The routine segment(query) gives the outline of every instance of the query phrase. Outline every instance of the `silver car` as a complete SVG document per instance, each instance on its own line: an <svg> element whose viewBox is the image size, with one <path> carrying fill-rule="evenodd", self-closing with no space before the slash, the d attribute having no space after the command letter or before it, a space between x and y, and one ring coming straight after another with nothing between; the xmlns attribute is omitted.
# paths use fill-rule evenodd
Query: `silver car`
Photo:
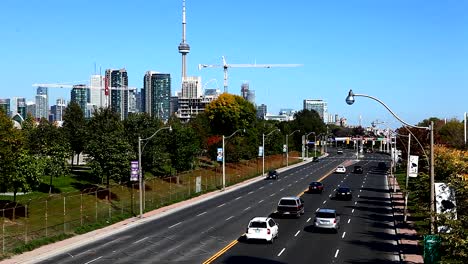
<svg viewBox="0 0 468 264"><path fill-rule="evenodd" d="M338 213L334 209L330 209L320 208L315 214L314 227L316 228L332 230L336 232L337 234L339 227L340 229L340 217Z"/></svg>

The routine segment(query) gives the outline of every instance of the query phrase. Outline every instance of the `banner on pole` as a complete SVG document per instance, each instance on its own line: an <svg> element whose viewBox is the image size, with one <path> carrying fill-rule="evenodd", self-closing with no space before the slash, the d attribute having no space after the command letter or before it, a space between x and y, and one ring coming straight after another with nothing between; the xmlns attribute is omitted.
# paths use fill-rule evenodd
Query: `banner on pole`
<svg viewBox="0 0 468 264"><path fill-rule="evenodd" d="M217 160L218 162L222 162L223 160L223 149L221 148L217 148Z"/></svg>
<svg viewBox="0 0 468 264"><path fill-rule="evenodd" d="M130 181L138 181L139 179L139 162L137 161L131 161L131 168Z"/></svg>
<svg viewBox="0 0 468 264"><path fill-rule="evenodd" d="M258 156L260 157L263 156L263 146L259 146Z"/></svg>
<svg viewBox="0 0 468 264"><path fill-rule="evenodd" d="M409 173L408 176L411 177L417 177L418 173L418 162L419 156L410 155Z"/></svg>

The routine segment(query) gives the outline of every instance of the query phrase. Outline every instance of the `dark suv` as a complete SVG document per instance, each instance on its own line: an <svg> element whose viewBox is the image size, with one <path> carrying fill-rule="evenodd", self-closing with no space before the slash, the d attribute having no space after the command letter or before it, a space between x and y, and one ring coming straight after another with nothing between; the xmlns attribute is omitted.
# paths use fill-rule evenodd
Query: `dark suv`
<svg viewBox="0 0 468 264"><path fill-rule="evenodd" d="M293 196L291 197L284 197L279 200L277 207L277 214L282 215L291 215L295 216L299 218L305 211L304 210L304 201L299 197Z"/></svg>
<svg viewBox="0 0 468 264"><path fill-rule="evenodd" d="M335 197L334 198L338 200L352 200L352 192L350 188L348 187L340 187L336 189Z"/></svg>
<svg viewBox="0 0 468 264"><path fill-rule="evenodd" d="M359 165L355 165L357 166L354 166L353 173L358 174L362 174L363 172L363 167Z"/></svg>
<svg viewBox="0 0 468 264"><path fill-rule="evenodd" d="M275 170L270 170L268 173L267 179L278 179L279 175L279 173Z"/></svg>

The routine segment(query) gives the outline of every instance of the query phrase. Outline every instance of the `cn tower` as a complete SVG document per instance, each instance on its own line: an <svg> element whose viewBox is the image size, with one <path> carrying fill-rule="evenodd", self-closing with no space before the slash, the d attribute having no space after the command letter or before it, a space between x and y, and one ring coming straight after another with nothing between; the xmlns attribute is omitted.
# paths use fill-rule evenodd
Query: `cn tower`
<svg viewBox="0 0 468 264"><path fill-rule="evenodd" d="M190 51L190 47L186 42L186 19L185 15L186 11L185 6L185 0L183 0L183 10L182 15L183 13L182 24L182 42L179 44L178 49L180 54L181 52L182 56L182 78L183 80L186 76L186 56Z"/></svg>

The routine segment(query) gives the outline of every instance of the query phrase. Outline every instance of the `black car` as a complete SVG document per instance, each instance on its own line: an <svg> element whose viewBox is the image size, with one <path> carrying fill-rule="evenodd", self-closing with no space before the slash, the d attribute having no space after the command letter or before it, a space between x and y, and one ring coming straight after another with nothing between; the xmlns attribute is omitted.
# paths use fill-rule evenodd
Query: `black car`
<svg viewBox="0 0 468 264"><path fill-rule="evenodd" d="M384 162L379 162L378 165L378 169L384 170L387 169L386 163Z"/></svg>
<svg viewBox="0 0 468 264"><path fill-rule="evenodd" d="M319 162L319 157L313 157L313 160L311 161L315 162Z"/></svg>
<svg viewBox="0 0 468 264"><path fill-rule="evenodd" d="M363 172L363 167L359 165L355 165L357 166L354 166L353 171L353 173L358 174L362 174Z"/></svg>
<svg viewBox="0 0 468 264"><path fill-rule="evenodd" d="M352 192L350 188L348 187L340 187L336 189L335 198L335 199L340 200L351 200L352 198Z"/></svg>
<svg viewBox="0 0 468 264"><path fill-rule="evenodd" d="M319 182L318 182L314 181L316 182L311 182L309 185L308 189L309 193L315 193L313 192L322 193L324 189L324 187L323 183Z"/></svg>
<svg viewBox="0 0 468 264"><path fill-rule="evenodd" d="M278 179L279 175L279 173L275 170L270 170L268 173L267 179Z"/></svg>

